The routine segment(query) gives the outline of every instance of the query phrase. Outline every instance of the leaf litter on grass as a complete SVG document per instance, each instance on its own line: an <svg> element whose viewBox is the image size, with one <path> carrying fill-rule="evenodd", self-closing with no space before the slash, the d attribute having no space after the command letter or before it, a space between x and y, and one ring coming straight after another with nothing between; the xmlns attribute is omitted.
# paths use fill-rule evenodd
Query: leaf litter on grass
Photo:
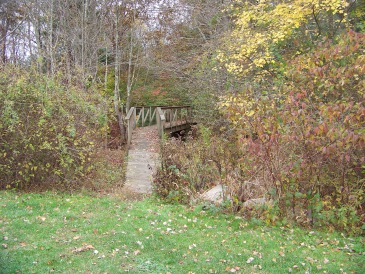
<svg viewBox="0 0 365 274"><path fill-rule="evenodd" d="M10 269L18 268L27 273L43 273L53 269L60 272L89 271L93 273L117 273L127 271L134 273L186 273L190 272L199 273L286 273L291 271L295 273L345 273L360 273L364 268L364 241L362 237L350 238L334 233L314 232L288 227L267 227L259 225L251 225L244 220L233 216L213 214L201 211L197 208L192 208L175 205L164 205L155 200L147 200L131 203L109 198L96 198L79 195L62 197L62 195L30 195L30 199L24 203L14 198L14 193L0 192L1 201L9 206L1 208L0 222L1 244L6 244L7 248L2 247L12 259L6 261ZM25 208L30 200L33 208L31 212ZM38 220L31 225L22 220ZM29 257L29 264L22 259L23 255ZM46 220L37 219L38 216L44 216ZM42 207L41 204L48 204L50 207ZM20 243L27 243L23 248ZM32 264L33 260L39 263ZM16 242L11 240L17 238Z"/></svg>

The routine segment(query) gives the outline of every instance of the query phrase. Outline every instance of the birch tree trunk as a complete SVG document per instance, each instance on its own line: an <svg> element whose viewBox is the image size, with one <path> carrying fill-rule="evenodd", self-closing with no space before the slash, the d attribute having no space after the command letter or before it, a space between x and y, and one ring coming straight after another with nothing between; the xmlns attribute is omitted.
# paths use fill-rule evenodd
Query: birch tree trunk
<svg viewBox="0 0 365 274"><path fill-rule="evenodd" d="M53 38L54 16L54 2L55 1L51 0L50 7L50 15L49 34L49 43L48 47L49 63L49 72L50 72L53 77L54 75L55 70L54 67L54 45Z"/></svg>
<svg viewBox="0 0 365 274"><path fill-rule="evenodd" d="M120 93L119 89L120 79L120 66L119 33L119 12L117 8L116 10L115 33L115 68L114 66L115 71L114 92L114 109L117 119L120 131L121 137L121 142L124 144L126 141L126 128L124 122L124 114L120 107Z"/></svg>
<svg viewBox="0 0 365 274"><path fill-rule="evenodd" d="M128 61L128 66L127 85L127 90L126 107L126 111L128 112L130 108L131 100L131 91L133 83L132 67L133 49L133 22L132 25L130 36L130 45ZM135 14L132 16L135 17ZM134 75L134 71L133 69L133 73Z"/></svg>

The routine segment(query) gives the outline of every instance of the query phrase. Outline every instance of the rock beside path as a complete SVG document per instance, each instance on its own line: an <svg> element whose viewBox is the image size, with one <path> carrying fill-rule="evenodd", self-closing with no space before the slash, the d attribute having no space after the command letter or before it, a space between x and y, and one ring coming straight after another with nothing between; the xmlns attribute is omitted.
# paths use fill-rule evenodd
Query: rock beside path
<svg viewBox="0 0 365 274"><path fill-rule="evenodd" d="M201 196L202 199L208 201L218 204L221 204L223 201L223 197L228 198L224 196L224 187L220 184L203 193Z"/></svg>
<svg viewBox="0 0 365 274"><path fill-rule="evenodd" d="M231 198L229 194L225 193L224 194L225 188L225 187L220 184L205 192L201 195L201 199L217 204L222 204L224 200L223 201L223 197L226 199L230 200ZM255 198L257 199L252 199L248 200L243 203L243 207L253 207L262 205L268 203L268 201L264 198Z"/></svg>

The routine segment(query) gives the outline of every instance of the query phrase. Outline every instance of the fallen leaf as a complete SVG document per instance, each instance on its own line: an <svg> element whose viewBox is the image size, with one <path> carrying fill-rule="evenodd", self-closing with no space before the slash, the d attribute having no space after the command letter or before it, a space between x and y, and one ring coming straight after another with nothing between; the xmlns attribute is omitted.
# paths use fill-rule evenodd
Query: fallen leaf
<svg viewBox="0 0 365 274"><path fill-rule="evenodd" d="M42 221L43 223L46 219L46 217L42 216L37 216L37 219Z"/></svg>
<svg viewBox="0 0 365 274"><path fill-rule="evenodd" d="M71 251L74 253L78 253L94 249L95 248L91 245L88 245L86 244L81 247L77 248L76 248L73 250ZM96 249L94 252L94 254L96 250L97 253L97 251Z"/></svg>
<svg viewBox="0 0 365 274"><path fill-rule="evenodd" d="M248 264L250 264L254 259L255 258L251 257L245 262Z"/></svg>

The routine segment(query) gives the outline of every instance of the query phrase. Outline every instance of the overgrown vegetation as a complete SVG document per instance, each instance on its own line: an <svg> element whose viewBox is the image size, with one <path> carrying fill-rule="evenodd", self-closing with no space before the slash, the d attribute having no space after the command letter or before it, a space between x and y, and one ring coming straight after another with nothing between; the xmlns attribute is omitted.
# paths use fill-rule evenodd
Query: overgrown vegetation
<svg viewBox="0 0 365 274"><path fill-rule="evenodd" d="M191 208L179 205L170 205L162 204L157 200L146 200L135 202L124 202L111 197L94 198L82 195L58 195L53 193L33 194L18 194L12 191L1 191L0 196L0 273L73 273L77 272L104 273L284 273L292 272L329 273L362 273L364 266L365 239L358 237L349 237L336 233L310 231L288 226L266 227L259 221L248 223L245 219L230 215L214 214L210 211L203 211L201 207Z"/></svg>
<svg viewBox="0 0 365 274"><path fill-rule="evenodd" d="M213 124L214 134L206 135L207 129L203 128L197 141L176 145L176 141L167 142L163 150L163 167L157 177L156 189L164 198L189 202L211 186L219 183L225 186L230 198L229 207L234 211L240 211L247 216L258 216L269 223L294 221L306 226L345 230L352 233L364 233L365 209L365 131L365 83L364 34L346 29L351 24L343 18L348 16L349 6L338 3L328 8L313 5L313 12L294 14L291 21L281 23L279 14L288 12L291 8L281 4L271 7L271 3L264 1L256 5L246 4L236 8L233 13L236 17L236 27L230 37L225 43L225 53L229 56L226 60L223 53L219 53L218 58L233 78L241 78L242 84L232 80L231 92L220 97L219 110L228 123L220 121ZM265 197L269 202L253 214L241 206L247 199ZM263 37L255 26L261 27L273 34ZM299 33L309 27L304 40L299 41ZM251 40L240 40L241 34L249 36ZM318 32L315 40L310 32ZM317 25L310 25L311 20L317 21ZM238 54L232 54L235 49Z"/></svg>
<svg viewBox="0 0 365 274"><path fill-rule="evenodd" d="M175 105L192 103L199 129L197 138L189 137L187 142L168 140L162 150L162 168L156 176L155 191L166 200L188 203L196 200L202 192L217 184L223 185L227 200L225 208L248 217L259 218L270 224L296 222L306 226L343 230L352 233L363 233L365 217L364 191L365 177L365 56L365 19L364 0L292 0L288 1L154 0L123 1L105 0L73 1L20 0L4 2L0 7L2 17L0 39L2 43L0 50L0 189L44 190L59 184L64 189L78 187L81 177L96 192L121 186L123 151L99 153L96 149L100 143L104 148L120 149L126 141L125 115L131 105ZM264 198L268 202L257 210L242 205L251 198ZM101 159L113 154L117 159L114 166ZM90 173L94 164L101 173Z"/></svg>
<svg viewBox="0 0 365 274"><path fill-rule="evenodd" d="M35 188L46 189L57 184L75 185L78 177L83 176L91 169L91 156L94 152L96 140L101 137L102 128L106 126L106 119L104 110L104 103L96 93L79 89L74 86L65 86L62 82L62 75L53 78L39 73L32 69L27 70L9 66L3 67L0 73L1 88L0 97L0 188L30 189Z"/></svg>
<svg viewBox="0 0 365 274"><path fill-rule="evenodd" d="M280 210L284 216L292 215L294 219L303 213L296 210L303 209L305 214L310 214L310 221L333 225L341 229L354 230L364 222L365 144L364 128L365 124L365 95L363 91L364 81L364 35L351 32L338 38L337 42L333 44L329 41L324 42L313 52L299 57L293 60L287 70L283 88L258 97L249 91L222 103L222 109L236 127L241 140L240 148L244 157L242 163L246 167L247 177L257 177L261 180L268 182L275 191L273 198L278 201Z"/></svg>

